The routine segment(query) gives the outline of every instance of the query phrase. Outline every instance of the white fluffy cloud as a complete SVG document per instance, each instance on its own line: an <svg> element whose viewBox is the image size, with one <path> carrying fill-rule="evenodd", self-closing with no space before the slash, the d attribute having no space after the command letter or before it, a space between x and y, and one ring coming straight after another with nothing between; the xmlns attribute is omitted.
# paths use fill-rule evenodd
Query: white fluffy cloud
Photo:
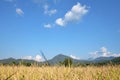
<svg viewBox="0 0 120 80"><path fill-rule="evenodd" d="M36 55L34 59L36 61L40 62L42 59L43 58L39 55Z"/></svg>
<svg viewBox="0 0 120 80"><path fill-rule="evenodd" d="M46 24L45 23L44 28L52 28L52 25L50 24Z"/></svg>
<svg viewBox="0 0 120 80"><path fill-rule="evenodd" d="M103 47L101 49L102 56L106 56L104 57L111 55L111 54L108 50L107 52L107 48Z"/></svg>
<svg viewBox="0 0 120 80"><path fill-rule="evenodd" d="M82 17L83 16L88 12L87 6L85 5L82 6L79 2L77 4L73 6L71 10L67 12L64 16L64 18L59 18L55 20L57 21L55 21L57 25L61 26L65 26L67 24L71 22L75 22L80 20Z"/></svg>
<svg viewBox="0 0 120 80"><path fill-rule="evenodd" d="M54 14L56 14L57 11L58 10L54 9L49 10L49 6L47 4L45 5L44 6L44 13L50 16Z"/></svg>
<svg viewBox="0 0 120 80"><path fill-rule="evenodd" d="M44 60L43 59L40 55L39 55L34 56L36 57L28 56L21 58L23 59L34 60L39 62Z"/></svg>
<svg viewBox="0 0 120 80"><path fill-rule="evenodd" d="M60 18L56 20L56 24L61 25L59 26L64 26L65 24L64 20L61 18Z"/></svg>
<svg viewBox="0 0 120 80"><path fill-rule="evenodd" d="M117 54L109 52L106 47L102 47L100 50L100 51L91 52L90 54L93 58L100 57L111 57L109 56L119 57L120 55L120 54Z"/></svg>
<svg viewBox="0 0 120 80"><path fill-rule="evenodd" d="M80 60L80 58L76 56L70 55L71 58L75 59Z"/></svg>
<svg viewBox="0 0 120 80"><path fill-rule="evenodd" d="M24 14L23 10L19 8L16 8L16 13L21 16Z"/></svg>

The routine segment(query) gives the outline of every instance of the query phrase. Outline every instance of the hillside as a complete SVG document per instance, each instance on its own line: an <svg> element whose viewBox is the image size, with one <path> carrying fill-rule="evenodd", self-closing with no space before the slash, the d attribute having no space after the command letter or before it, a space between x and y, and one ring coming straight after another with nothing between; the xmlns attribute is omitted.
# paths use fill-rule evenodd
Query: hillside
<svg viewBox="0 0 120 80"><path fill-rule="evenodd" d="M90 64L101 65L110 64L108 63L116 64L120 64L120 57L111 57L113 56L109 57L99 57L91 61L89 60L80 60L74 59L68 56L61 54L60 54L56 55L56 56L49 60L48 61L50 65L54 65L59 64L59 63L64 61L65 58L71 58L73 62L73 64L85 64L89 65ZM7 58L9 59L6 59L0 60L0 64L9 65L14 64L12 63L17 64L18 64L22 62L22 63L29 64L27 63L31 64L36 63L40 65L41 64L47 63L45 62L47 61L42 62L38 62L33 60L21 59Z"/></svg>
<svg viewBox="0 0 120 80"><path fill-rule="evenodd" d="M84 60L80 60L74 59L68 56L61 54L59 54L57 55L51 59L47 61L51 64L58 64L59 62L63 62L65 58L71 58L74 64L75 63L88 63L90 61Z"/></svg>
<svg viewBox="0 0 120 80"><path fill-rule="evenodd" d="M117 57L111 56L109 57L99 57L93 60L93 62L97 62L108 61L113 59Z"/></svg>
<svg viewBox="0 0 120 80"><path fill-rule="evenodd" d="M39 63L37 61L24 59L19 59L10 58L6 59L0 60L0 63L6 65L16 64L16 65L20 63L25 63L23 64L27 63L25 64L29 63L31 64L35 63Z"/></svg>
<svg viewBox="0 0 120 80"><path fill-rule="evenodd" d="M110 61L114 64L120 64L120 57L118 57L113 59Z"/></svg>

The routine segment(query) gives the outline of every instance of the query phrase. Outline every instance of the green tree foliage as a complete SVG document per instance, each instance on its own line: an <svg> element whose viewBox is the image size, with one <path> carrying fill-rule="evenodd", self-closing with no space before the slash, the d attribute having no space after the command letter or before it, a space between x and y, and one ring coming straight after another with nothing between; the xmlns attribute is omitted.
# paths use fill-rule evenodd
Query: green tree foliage
<svg viewBox="0 0 120 80"><path fill-rule="evenodd" d="M63 65L66 67L71 67L71 66L73 62L71 58L65 58L63 62Z"/></svg>
<svg viewBox="0 0 120 80"><path fill-rule="evenodd" d="M29 66L33 65L29 62L21 61L19 64L20 65Z"/></svg>
<svg viewBox="0 0 120 80"><path fill-rule="evenodd" d="M18 65L18 63L14 61L12 61L11 65Z"/></svg>

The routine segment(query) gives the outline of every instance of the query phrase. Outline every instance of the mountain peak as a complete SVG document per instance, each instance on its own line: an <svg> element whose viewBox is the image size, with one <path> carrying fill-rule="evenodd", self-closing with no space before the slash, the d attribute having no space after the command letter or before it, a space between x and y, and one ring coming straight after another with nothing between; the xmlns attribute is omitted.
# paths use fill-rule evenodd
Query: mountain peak
<svg viewBox="0 0 120 80"><path fill-rule="evenodd" d="M50 60L49 61L49 62L54 64L55 63L59 63L60 61L64 61L65 58L69 58L71 57L61 54L59 54L57 55Z"/></svg>
<svg viewBox="0 0 120 80"><path fill-rule="evenodd" d="M59 54L54 57L61 56L67 56L63 54Z"/></svg>
<svg viewBox="0 0 120 80"><path fill-rule="evenodd" d="M54 57L52 58L55 59L61 59L59 60L63 59L62 60L66 58L70 58L71 57L61 54L59 54Z"/></svg>

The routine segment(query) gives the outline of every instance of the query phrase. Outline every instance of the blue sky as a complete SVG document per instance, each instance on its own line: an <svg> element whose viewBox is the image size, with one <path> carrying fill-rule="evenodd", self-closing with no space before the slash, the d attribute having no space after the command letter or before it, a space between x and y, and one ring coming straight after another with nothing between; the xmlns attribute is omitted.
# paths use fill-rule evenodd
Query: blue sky
<svg viewBox="0 0 120 80"><path fill-rule="evenodd" d="M112 55L116 56L120 56L120 5L120 0L0 0L0 59L11 57L18 58L26 58L40 60L41 58L40 50L42 50L45 54L48 59L49 59L58 54L64 54L75 58L86 59L90 57L106 56L110 56Z"/></svg>

